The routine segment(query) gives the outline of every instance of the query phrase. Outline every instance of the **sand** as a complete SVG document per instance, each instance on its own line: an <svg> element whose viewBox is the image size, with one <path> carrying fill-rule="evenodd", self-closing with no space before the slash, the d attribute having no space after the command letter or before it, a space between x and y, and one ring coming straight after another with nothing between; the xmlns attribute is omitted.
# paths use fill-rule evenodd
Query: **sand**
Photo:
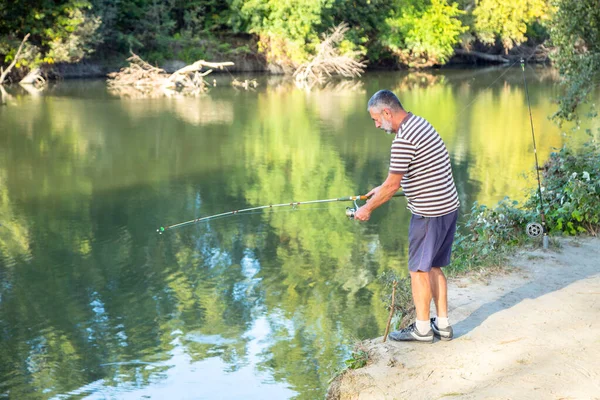
<svg viewBox="0 0 600 400"><path fill-rule="evenodd" d="M369 354L369 364L361 369L348 371L331 384L329 399L600 399L600 238L595 238L558 239L559 248L524 251L510 260L510 272L484 277L475 275L449 280L449 316L455 332L455 340L430 343L401 343L390 341L382 344L382 337L366 341L362 344Z"/></svg>

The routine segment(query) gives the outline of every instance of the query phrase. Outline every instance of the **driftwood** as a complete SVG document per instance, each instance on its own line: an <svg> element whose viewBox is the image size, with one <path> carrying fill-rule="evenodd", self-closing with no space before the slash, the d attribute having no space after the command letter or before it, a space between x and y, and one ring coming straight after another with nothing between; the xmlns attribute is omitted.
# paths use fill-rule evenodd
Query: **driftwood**
<svg viewBox="0 0 600 400"><path fill-rule="evenodd" d="M133 97L154 97L183 95L194 96L203 93L209 88L204 78L214 70L212 68L204 72L200 72L203 67L223 69L234 64L230 62L215 63L201 60L180 69L171 74L166 73L163 69L153 66L133 53L131 57L126 60L131 64L118 72L109 74L108 87L114 93L122 96Z"/></svg>
<svg viewBox="0 0 600 400"><path fill-rule="evenodd" d="M236 79L234 79L230 84L234 87L241 87L247 90L251 88L256 88L258 85L258 81L257 83L256 79L240 81Z"/></svg>
<svg viewBox="0 0 600 400"><path fill-rule="evenodd" d="M21 43L17 51L13 60L9 65L6 70L5 70L0 67L0 85L2 85L5 79L8 74L16 64L17 63L23 46L28 39L30 35L30 33L26 34Z"/></svg>
<svg viewBox="0 0 600 400"><path fill-rule="evenodd" d="M45 84L46 80L42 77L40 68L35 68L31 70L30 70L28 74L19 82L19 84L24 85L30 85L41 86Z"/></svg>
<svg viewBox="0 0 600 400"><path fill-rule="evenodd" d="M358 77L363 73L366 66L364 62L360 60L360 53L356 52L341 54L338 47L339 43L344 39L344 35L349 29L347 24L343 23L333 29L330 35L325 35L323 40L318 46L318 50L316 56L309 62L301 65L293 74L297 82L317 82L321 83L335 75L350 78Z"/></svg>

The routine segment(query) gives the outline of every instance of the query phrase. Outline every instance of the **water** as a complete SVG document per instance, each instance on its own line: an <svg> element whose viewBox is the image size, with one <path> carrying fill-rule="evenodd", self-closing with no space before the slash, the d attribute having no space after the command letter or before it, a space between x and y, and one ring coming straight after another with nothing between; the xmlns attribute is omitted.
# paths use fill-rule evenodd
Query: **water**
<svg viewBox="0 0 600 400"><path fill-rule="evenodd" d="M23 399L105 398L250 399L322 399L330 379L345 363L356 340L383 335L387 318L381 274L387 271L406 274L408 212L403 199L394 199L376 211L368 224L347 221L342 203L239 215L156 234L157 227L225 211L268 204L339 197L363 193L385 180L391 138L375 128L366 111L366 102L378 88L394 89L407 109L430 120L439 130L451 154L463 213L476 201L492 205L506 196L521 200L534 182L531 134L520 69L446 70L432 74L370 73L358 82L305 91L278 77L258 77L260 86L252 92L229 87L230 76L217 76L217 87L201 98L120 98L109 94L103 81L62 81L37 96L9 87L12 97L0 112L0 398ZM556 74L550 69L527 70L540 161L572 135L566 126L560 130L546 118L555 110L551 99L557 95ZM583 132L575 132L576 140L584 140Z"/></svg>

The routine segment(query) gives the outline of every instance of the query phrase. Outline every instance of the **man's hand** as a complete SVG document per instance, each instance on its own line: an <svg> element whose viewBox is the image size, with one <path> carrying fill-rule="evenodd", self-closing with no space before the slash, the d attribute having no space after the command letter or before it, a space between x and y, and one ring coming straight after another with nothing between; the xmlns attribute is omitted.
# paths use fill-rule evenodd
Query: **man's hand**
<svg viewBox="0 0 600 400"><path fill-rule="evenodd" d="M359 208L356 210L354 219L357 220L363 221L367 221L370 219L371 211L366 208L364 206ZM365 195L366 197L370 198L374 195L380 190L381 186L382 185L379 186L374 188Z"/></svg>
<svg viewBox="0 0 600 400"><path fill-rule="evenodd" d="M380 190L381 186L381 185L379 186L374 188L369 192L366 195L366 197L370 198L371 197L377 193Z"/></svg>
<svg viewBox="0 0 600 400"><path fill-rule="evenodd" d="M383 184L373 189L366 195L369 199L365 205L356 210L354 220L368 221L372 211L391 199L401 186L401 182L404 174L394 174L390 173Z"/></svg>
<svg viewBox="0 0 600 400"><path fill-rule="evenodd" d="M371 215L371 211L367 209L364 206L357 209L355 213L354 218L356 220L364 221L368 221L369 220Z"/></svg>

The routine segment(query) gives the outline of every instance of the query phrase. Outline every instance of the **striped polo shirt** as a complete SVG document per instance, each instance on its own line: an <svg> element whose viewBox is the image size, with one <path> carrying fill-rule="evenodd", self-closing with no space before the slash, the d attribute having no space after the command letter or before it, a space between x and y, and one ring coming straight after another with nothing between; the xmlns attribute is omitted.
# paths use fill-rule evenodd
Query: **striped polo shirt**
<svg viewBox="0 0 600 400"><path fill-rule="evenodd" d="M401 185L408 202L408 209L414 214L426 217L434 217L446 215L459 208L459 201L453 177L449 155L445 145L442 139L430 123L423 118L409 113L403 120L391 146L390 173L403 174Z"/></svg>

